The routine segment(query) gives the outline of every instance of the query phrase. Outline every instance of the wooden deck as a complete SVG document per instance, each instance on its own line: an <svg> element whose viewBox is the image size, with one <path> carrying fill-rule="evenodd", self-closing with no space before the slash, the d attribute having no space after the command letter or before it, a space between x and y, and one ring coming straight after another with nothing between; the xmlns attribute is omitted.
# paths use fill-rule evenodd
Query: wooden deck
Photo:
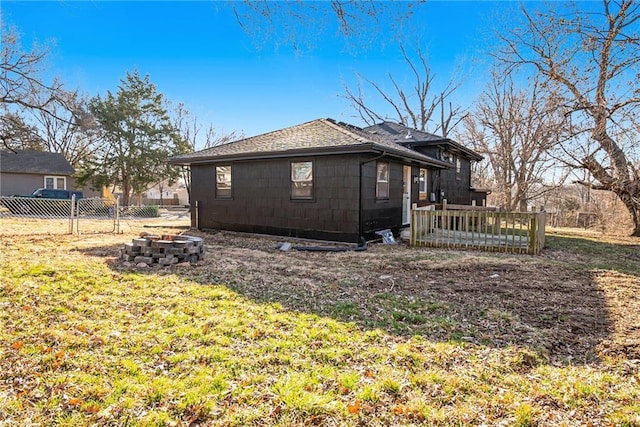
<svg viewBox="0 0 640 427"><path fill-rule="evenodd" d="M489 251L538 254L544 245L545 212L518 212L514 213L483 211L440 211L416 209L412 211L410 237L410 243L414 246L424 246L479 249Z"/></svg>

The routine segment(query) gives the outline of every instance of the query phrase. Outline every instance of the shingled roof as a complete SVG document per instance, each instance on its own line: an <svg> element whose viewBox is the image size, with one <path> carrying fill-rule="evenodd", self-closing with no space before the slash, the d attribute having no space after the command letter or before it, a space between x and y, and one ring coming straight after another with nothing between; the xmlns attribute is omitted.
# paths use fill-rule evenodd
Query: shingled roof
<svg viewBox="0 0 640 427"><path fill-rule="evenodd" d="M75 170L65 158L63 154L30 150L17 150L14 152L7 150L0 150L0 172L13 173L41 174L69 176L75 173Z"/></svg>
<svg viewBox="0 0 640 427"><path fill-rule="evenodd" d="M358 127L330 119L319 119L256 136L251 137L180 156L173 157L168 161L173 164L186 164L203 163L219 160L236 160L311 155L334 154L352 152L368 152L385 153L389 155L416 161L436 167L449 167L446 163L397 144L385 138L366 131Z"/></svg>
<svg viewBox="0 0 640 427"><path fill-rule="evenodd" d="M397 143L402 144L412 141L418 141L441 142L447 140L441 136L413 129L398 123L390 122L383 122L364 128L365 132L366 131L393 141Z"/></svg>
<svg viewBox="0 0 640 427"><path fill-rule="evenodd" d="M439 146L446 146L453 151L460 152L473 160L479 161L483 159L481 155L457 142L452 139L433 134L408 127L398 123L390 122L383 122L364 128L363 130L406 147L428 146L432 145Z"/></svg>

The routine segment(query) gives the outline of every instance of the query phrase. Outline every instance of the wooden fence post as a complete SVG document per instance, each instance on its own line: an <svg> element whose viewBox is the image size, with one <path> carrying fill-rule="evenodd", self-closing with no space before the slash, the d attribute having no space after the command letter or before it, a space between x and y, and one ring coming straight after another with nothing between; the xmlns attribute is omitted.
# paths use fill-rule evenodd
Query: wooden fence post
<svg viewBox="0 0 640 427"><path fill-rule="evenodd" d="M538 253L537 232L537 217L536 208L532 207L532 211L529 223L529 240L528 245L530 253L536 254Z"/></svg>

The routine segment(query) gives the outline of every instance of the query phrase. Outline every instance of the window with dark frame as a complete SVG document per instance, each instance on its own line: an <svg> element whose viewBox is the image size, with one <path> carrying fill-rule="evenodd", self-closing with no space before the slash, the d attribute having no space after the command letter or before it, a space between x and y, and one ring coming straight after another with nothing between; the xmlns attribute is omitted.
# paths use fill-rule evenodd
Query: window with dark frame
<svg viewBox="0 0 640 427"><path fill-rule="evenodd" d="M389 163L378 161L377 164L376 194L376 199L389 199Z"/></svg>
<svg viewBox="0 0 640 427"><path fill-rule="evenodd" d="M313 181L314 177L313 170L313 161L304 161L300 162L291 162L291 200L313 200L314 196L314 185Z"/></svg>
<svg viewBox="0 0 640 427"><path fill-rule="evenodd" d="M422 200L426 200L427 198L427 187L428 189L427 178L428 176L427 169L421 168L419 174L419 199Z"/></svg>
<svg viewBox="0 0 640 427"><path fill-rule="evenodd" d="M455 161L456 167L456 179L461 179L460 175L461 173L461 163L459 158L457 156Z"/></svg>
<svg viewBox="0 0 640 427"><path fill-rule="evenodd" d="M215 197L221 199L232 199L232 168L230 164L225 166L216 166L216 178Z"/></svg>

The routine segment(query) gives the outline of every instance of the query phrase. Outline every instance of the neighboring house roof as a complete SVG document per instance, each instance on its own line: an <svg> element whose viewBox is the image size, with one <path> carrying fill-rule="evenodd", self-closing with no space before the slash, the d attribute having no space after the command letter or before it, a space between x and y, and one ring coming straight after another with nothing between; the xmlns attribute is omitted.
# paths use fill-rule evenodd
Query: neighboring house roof
<svg viewBox="0 0 640 427"><path fill-rule="evenodd" d="M23 173L34 174L57 175L63 175L68 176L74 174L75 170L65 158L63 154L30 150L16 150L15 152L7 150L0 150L0 172Z"/></svg>
<svg viewBox="0 0 640 427"><path fill-rule="evenodd" d="M385 122L374 125L364 128L364 130L392 141L403 146L409 147L432 146L446 146L452 151L461 153L472 160L480 161L484 158L476 152L451 139L440 136L408 127L398 123L390 122Z"/></svg>
<svg viewBox="0 0 640 427"><path fill-rule="evenodd" d="M352 125L334 121L333 119L318 119L312 121L210 148L189 154L173 157L168 161L173 164L193 164L221 160L237 160L311 155L334 154L352 152L377 152L406 159L441 168L450 167L448 163L433 158Z"/></svg>

